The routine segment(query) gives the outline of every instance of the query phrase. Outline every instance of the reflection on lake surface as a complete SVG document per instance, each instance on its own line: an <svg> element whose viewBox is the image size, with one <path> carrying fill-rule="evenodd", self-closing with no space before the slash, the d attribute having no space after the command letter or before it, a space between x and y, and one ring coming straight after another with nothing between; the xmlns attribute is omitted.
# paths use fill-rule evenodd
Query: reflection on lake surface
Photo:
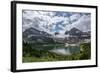
<svg viewBox="0 0 100 73"><path fill-rule="evenodd" d="M70 46L68 47L61 47L63 48L60 47L54 48L51 50L49 51L52 52L53 52L57 54L68 55L79 53L80 51L79 47L75 46Z"/></svg>
<svg viewBox="0 0 100 73"><path fill-rule="evenodd" d="M69 55L79 53L80 51L79 47L77 46L72 46L66 47L62 46L64 47L56 47L49 51L52 52L53 52L57 54Z"/></svg>
<svg viewBox="0 0 100 73"><path fill-rule="evenodd" d="M60 49L54 49L49 51L59 54L67 55L71 55L71 53L69 49L61 48L62 49L58 48Z"/></svg>

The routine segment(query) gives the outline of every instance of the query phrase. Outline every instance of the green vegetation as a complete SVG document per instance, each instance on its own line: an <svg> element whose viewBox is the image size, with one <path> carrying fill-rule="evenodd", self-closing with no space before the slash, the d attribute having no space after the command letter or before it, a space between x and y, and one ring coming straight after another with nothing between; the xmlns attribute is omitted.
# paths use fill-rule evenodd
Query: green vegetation
<svg viewBox="0 0 100 73"><path fill-rule="evenodd" d="M91 55L91 43L84 43L80 44L80 51L81 49L80 53L81 53L80 59L90 59Z"/></svg>
<svg viewBox="0 0 100 73"><path fill-rule="evenodd" d="M81 60L90 59L91 55L91 49L90 45L92 44L88 43L84 43L80 44L80 53L68 55L63 55L54 53L49 51L50 50L54 48L56 46L57 47L61 46L59 47L63 46L62 47L65 45L61 44L45 44L47 45L41 44L37 44L39 45L35 44L27 43L23 42L23 60L21 61L26 62L38 62L53 61L58 61L73 60ZM37 48L39 49L36 49Z"/></svg>

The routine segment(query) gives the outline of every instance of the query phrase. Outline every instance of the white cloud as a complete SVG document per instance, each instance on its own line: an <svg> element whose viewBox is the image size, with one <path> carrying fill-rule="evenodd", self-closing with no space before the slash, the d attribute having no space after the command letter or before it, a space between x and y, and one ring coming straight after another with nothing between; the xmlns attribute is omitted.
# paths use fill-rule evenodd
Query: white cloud
<svg viewBox="0 0 100 73"><path fill-rule="evenodd" d="M41 28L43 25L44 28L48 27L47 31L49 29L51 29L53 27L54 29L54 26L53 25L57 23L58 22L64 21L63 22L63 24L67 24L68 22L67 23L68 19L68 18L60 16L54 16L55 14L55 12L51 12L37 11L29 11L27 10L23 12L23 18L28 20L29 19L33 22L28 23L27 21L24 21L23 28L26 29L27 29L26 25L29 27L36 25L39 25ZM36 20L38 17L38 21ZM39 21L39 19L40 19L40 20ZM41 24L38 24L39 23ZM25 26L25 27L24 28L24 26ZM50 28L50 27L51 27L51 28Z"/></svg>
<svg viewBox="0 0 100 73"><path fill-rule="evenodd" d="M67 30L68 32L71 28L75 27L82 31L87 32L85 31L90 31L91 29L91 16L89 15L85 15L85 14L81 16L80 15L80 19L78 14L78 17L77 15L73 15L73 19L77 19L77 21L73 22L71 23L73 24L66 25L66 27L62 28L64 29L59 32L64 34ZM72 19L72 16L71 17Z"/></svg>
<svg viewBox="0 0 100 73"><path fill-rule="evenodd" d="M72 24L73 26L81 30L82 31L89 31L91 28L90 29L91 25L90 26L91 22L91 18L90 15L83 15L78 21Z"/></svg>
<svg viewBox="0 0 100 73"><path fill-rule="evenodd" d="M72 22L79 19L81 16L79 13L75 13L77 14L72 14L74 15L70 16L70 18Z"/></svg>
<svg viewBox="0 0 100 73"><path fill-rule="evenodd" d="M78 13L73 14L75 13L73 13L71 17L70 15L70 20L72 23L73 24L69 24L69 17L59 16L55 16L55 13L57 12L52 12L38 11L25 10L23 13L23 20L24 18L23 24L24 22L23 26L23 30L27 29L31 27L35 27L39 29L50 33L50 30L54 30L58 22L63 22L61 23L65 25L64 26L60 25L58 26L64 30L58 31L62 34L66 33L64 32L68 30L69 30L74 27L78 28L83 31L88 30L90 30L90 16L89 15L85 15L85 13L83 16Z"/></svg>

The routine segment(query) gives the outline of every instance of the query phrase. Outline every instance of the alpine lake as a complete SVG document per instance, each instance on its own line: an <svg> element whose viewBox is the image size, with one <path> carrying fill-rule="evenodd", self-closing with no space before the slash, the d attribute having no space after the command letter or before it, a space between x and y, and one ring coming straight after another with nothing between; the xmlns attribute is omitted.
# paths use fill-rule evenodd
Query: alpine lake
<svg viewBox="0 0 100 73"><path fill-rule="evenodd" d="M77 45L74 44L74 46L69 44L69 45L66 46L65 44L31 44L25 43L23 46L23 60L21 60L25 63L30 62L40 62L55 61L63 61L78 60L83 60L90 59L91 55L90 51L91 51L90 47L90 43L83 43L79 45L75 44Z"/></svg>

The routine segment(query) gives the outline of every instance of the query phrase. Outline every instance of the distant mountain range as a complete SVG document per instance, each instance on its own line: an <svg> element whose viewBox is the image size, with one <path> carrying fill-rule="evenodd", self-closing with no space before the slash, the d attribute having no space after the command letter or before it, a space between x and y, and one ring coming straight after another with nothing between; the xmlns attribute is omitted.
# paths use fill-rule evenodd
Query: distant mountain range
<svg viewBox="0 0 100 73"><path fill-rule="evenodd" d="M23 10L22 13L23 17L22 15L22 24L23 22L22 27L23 37L23 41L35 43L37 42L42 43L47 43L56 42L54 41L58 42L58 40L63 42L62 40L64 40L64 38L69 36L73 36L88 35L88 34L91 35L88 33L92 33L90 32L91 28L91 15L90 13L78 12L71 12L55 11L45 11L29 10Z"/></svg>
<svg viewBox="0 0 100 73"><path fill-rule="evenodd" d="M63 42L64 38L56 38L55 34L53 35L50 34L44 31L41 31L32 27L28 29L26 29L23 33L23 41L34 43L37 43L35 42L40 43L54 43L55 41L58 42L56 41L61 42L59 41ZM75 28L73 28L70 30L65 32L65 35L76 36L81 36L84 32L83 32L78 29L74 27ZM60 35L59 33L58 35ZM89 33L90 33L91 32L89 32ZM86 32L85 32L85 33L86 33ZM88 32L87 32L87 33L88 33Z"/></svg>

